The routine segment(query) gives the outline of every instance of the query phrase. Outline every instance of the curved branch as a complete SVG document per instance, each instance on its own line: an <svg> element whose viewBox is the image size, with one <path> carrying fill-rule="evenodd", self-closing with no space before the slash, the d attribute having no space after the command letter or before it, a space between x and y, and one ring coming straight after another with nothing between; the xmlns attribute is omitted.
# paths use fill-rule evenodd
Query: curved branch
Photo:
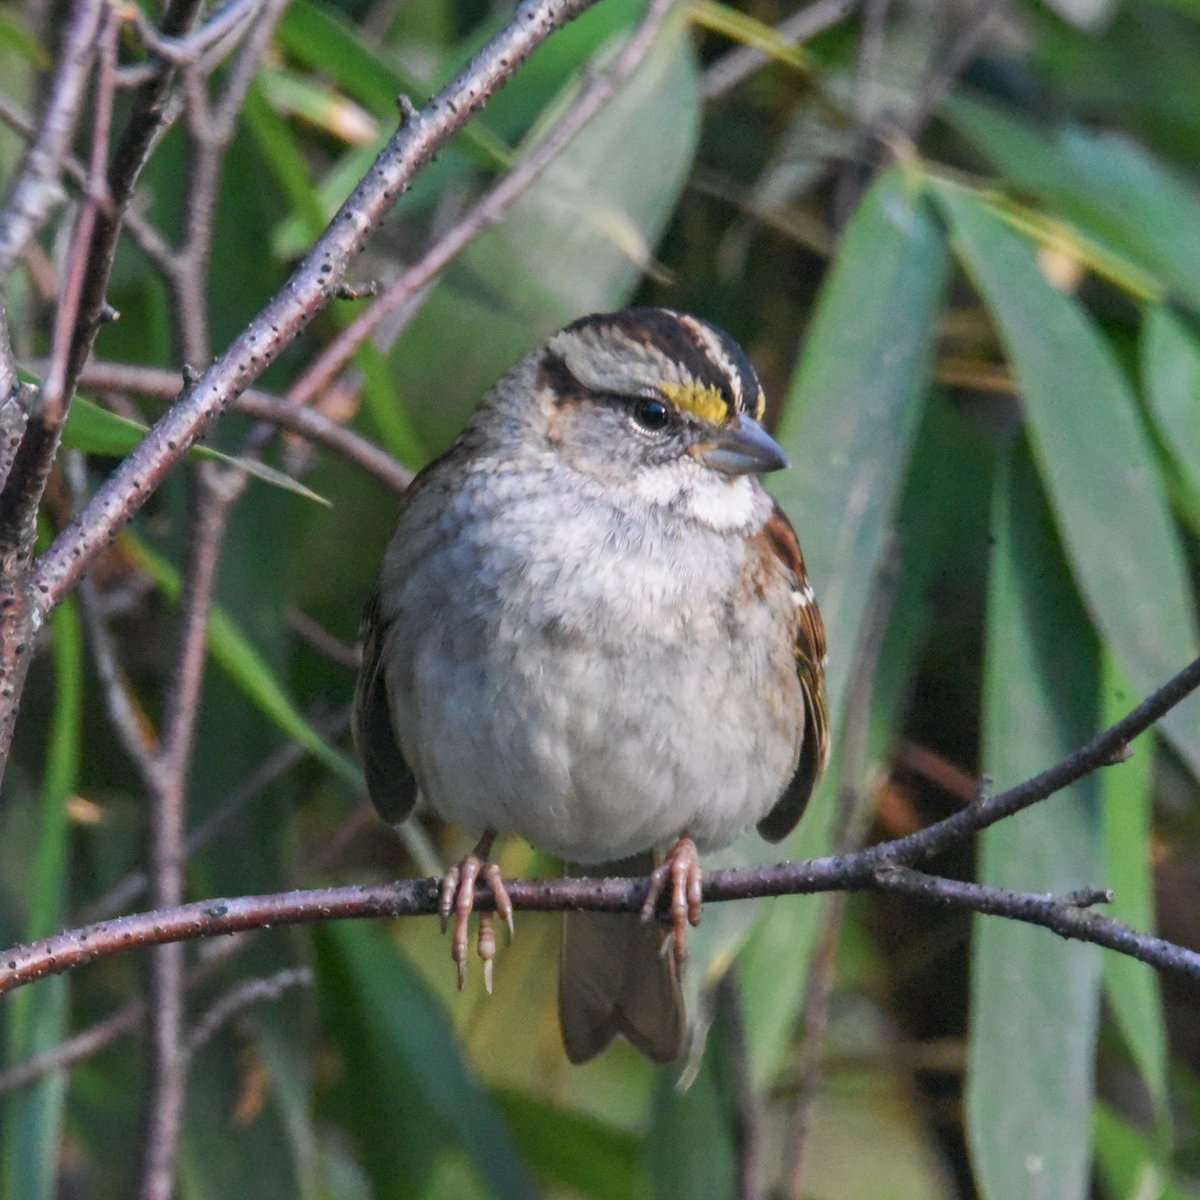
<svg viewBox="0 0 1200 1200"><path fill-rule="evenodd" d="M428 878L370 886L354 886L199 901L164 910L144 912L64 932L0 953L0 993L134 948L216 936L282 924L296 924L338 919L432 915L437 912L441 880ZM937 877L902 867L864 870L866 853L714 872L705 879L703 896L705 903L842 890L885 891L1041 925L1063 936L1098 944L1200 981L1200 954L1089 911L1082 902L1095 901L1098 895L1059 897L1016 892ZM514 880L506 885L514 909L545 912L564 911L639 912L648 886L647 878L581 879ZM477 911L492 911L495 899L485 885L477 887L475 905Z"/></svg>
<svg viewBox="0 0 1200 1200"><path fill-rule="evenodd" d="M1042 800L1122 756L1131 741L1200 685L1200 659L1196 659L1122 719L1055 766L1010 790L974 805L917 833L854 853L802 862L715 872L704 881L705 902L848 890L887 891L1041 925L1067 937L1095 943L1200 981L1200 954L1087 910L1105 896L1098 891L1061 897L1014 892L974 883L945 879L912 870L908 865ZM427 915L437 911L441 881L431 878L374 886L345 887L202 901L92 924L0 953L0 994L28 983L135 947L202 938L269 926L335 919ZM507 888L514 908L539 911L581 910L617 912L639 912L646 893L646 878L513 881ZM487 912L495 903L486 886L476 892L476 909Z"/></svg>
<svg viewBox="0 0 1200 1200"><path fill-rule="evenodd" d="M30 590L41 618L64 597L93 559L133 515L205 428L278 357L335 293L351 260L424 164L498 91L534 49L556 30L587 9L594 0L523 0L511 20L440 93L419 111L406 118L296 271L225 352L192 384L110 476L91 501L36 564Z"/></svg>

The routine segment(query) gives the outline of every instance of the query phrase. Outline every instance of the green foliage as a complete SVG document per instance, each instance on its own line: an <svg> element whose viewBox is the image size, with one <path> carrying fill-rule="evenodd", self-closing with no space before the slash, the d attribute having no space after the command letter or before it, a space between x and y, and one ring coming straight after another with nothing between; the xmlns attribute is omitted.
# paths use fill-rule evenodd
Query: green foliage
<svg viewBox="0 0 1200 1200"><path fill-rule="evenodd" d="M793 469L769 481L798 530L829 631L835 762L808 815L778 853L751 834L706 865L830 854L850 796L877 837L900 835L971 800L970 778L985 770L1004 788L1059 760L1196 655L1200 505L1200 9L1194 1L1011 5L1016 37L983 37L961 81L916 125L929 75L949 59L938 6L888 5L878 88L862 80L864 19L850 14L800 48L776 34L777 5L697 2L674 11L640 69L545 173L356 358L319 405L415 469L444 448L481 394L518 356L577 315L636 301L693 310L728 327L758 364ZM314 966L315 985L241 1011L193 1056L178 1190L182 1197L577 1197L612 1200L735 1195L750 1163L780 1196L797 1127L807 1128L805 1196L1054 1199L1200 1196L1198 1017L1141 964L989 916L968 922L875 896L855 900L827 946L827 897L712 906L695 936L687 984L707 1042L680 1068L655 1070L622 1046L580 1070L564 1063L554 1021L555 921L519 912L516 941L499 949L496 996L454 991L446 944L431 920L260 933L188 993L190 1026L236 985L300 963ZM219 816L188 862L193 897L410 876L463 852L456 834L423 817L403 844L361 809L359 770L335 720L352 695L353 671L301 634L303 615L352 643L397 503L350 462L276 438L236 510L223 556L188 803L191 828ZM218 199L209 314L217 350L268 298L363 175L398 121L398 93L420 104L506 19L480 0L292 1L244 107ZM110 887L143 866L145 791L106 724L104 692L71 606L62 607L33 675L0 808L0 928L11 943L72 923ZM1191 699L1105 771L1008 822L934 868L1020 891L1113 887L1112 914L1138 928L1188 929L1197 867L1200 699ZM519 165L594 72L607 68L645 7L636 0L604 0L544 46L400 200L352 275L388 284L501 175ZM0 1194L130 1195L145 1042L140 1034L0 1099ZM248 422L227 414L99 564L94 577L141 720L160 720L187 548L186 470L243 453ZM5 1064L19 1063L139 996L136 964L118 960L5 998ZM123 317L100 333L98 357L180 370L163 283L145 255L123 246L108 295ZM65 434L95 484L136 443L156 412L76 399ZM0 91L20 110L36 109L54 32L7 9L0 16ZM57 250L49 231L4 299L21 355L46 356L54 317L38 290ZM188 131L167 135L146 171L144 215L174 236L187 201ZM261 381L282 394L366 302L335 300ZM738 41L773 59L732 91L706 99L706 70ZM255 773L289 741L307 752L301 764L259 786ZM506 874L548 869L521 845L500 847ZM855 761L841 759L854 712L864 731ZM70 515L58 488L46 512L57 527ZM905 126L877 143L863 122ZM731 971L720 1013L713 1017L713 985ZM18 159L5 131L0 168Z"/></svg>

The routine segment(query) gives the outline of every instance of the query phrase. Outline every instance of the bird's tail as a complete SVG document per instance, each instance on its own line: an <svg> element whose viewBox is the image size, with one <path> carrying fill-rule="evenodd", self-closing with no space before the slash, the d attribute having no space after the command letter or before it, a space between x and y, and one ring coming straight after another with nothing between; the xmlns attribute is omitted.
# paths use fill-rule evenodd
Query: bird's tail
<svg viewBox="0 0 1200 1200"><path fill-rule="evenodd" d="M574 1063L584 1063L604 1050L618 1033L655 1062L673 1061L681 1053L686 1025L684 1002L674 958L661 954L662 933L655 923L642 922L637 914L573 912L564 915L559 992L560 1023L567 1056ZM655 866L652 851L622 860L578 868L569 863L566 871L599 877L648 875Z"/></svg>

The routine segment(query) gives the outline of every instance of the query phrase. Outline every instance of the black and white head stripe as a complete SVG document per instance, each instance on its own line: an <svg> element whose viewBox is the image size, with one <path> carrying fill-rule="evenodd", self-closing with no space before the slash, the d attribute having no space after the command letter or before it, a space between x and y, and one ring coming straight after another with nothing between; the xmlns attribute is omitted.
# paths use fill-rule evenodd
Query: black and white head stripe
<svg viewBox="0 0 1200 1200"><path fill-rule="evenodd" d="M666 309L645 307L583 317L552 338L546 353L587 389L621 394L665 396L678 407L711 424L722 424L741 412L759 419L765 402L757 377L744 351L724 330L692 316Z"/></svg>

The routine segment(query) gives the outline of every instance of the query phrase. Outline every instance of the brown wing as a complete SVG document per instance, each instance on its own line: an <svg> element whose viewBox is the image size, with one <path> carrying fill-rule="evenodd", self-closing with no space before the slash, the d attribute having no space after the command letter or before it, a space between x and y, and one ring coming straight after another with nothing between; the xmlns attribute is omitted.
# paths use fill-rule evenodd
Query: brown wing
<svg viewBox="0 0 1200 1200"><path fill-rule="evenodd" d="M824 625L807 577L804 561L794 530L780 507L776 506L764 529L767 544L791 576L796 600L795 660L805 707L803 740L796 772L775 806L757 825L758 832L768 841L778 842L794 828L827 764L829 755L829 718L825 682L826 646Z"/></svg>
<svg viewBox="0 0 1200 1200"><path fill-rule="evenodd" d="M390 823L399 823L408 817L415 803L417 792L416 779L403 757L395 737L387 696L381 657L385 628L381 623L378 592L373 592L365 608L362 623L363 658L356 690L352 723L354 739L364 770L369 795L379 814Z"/></svg>

